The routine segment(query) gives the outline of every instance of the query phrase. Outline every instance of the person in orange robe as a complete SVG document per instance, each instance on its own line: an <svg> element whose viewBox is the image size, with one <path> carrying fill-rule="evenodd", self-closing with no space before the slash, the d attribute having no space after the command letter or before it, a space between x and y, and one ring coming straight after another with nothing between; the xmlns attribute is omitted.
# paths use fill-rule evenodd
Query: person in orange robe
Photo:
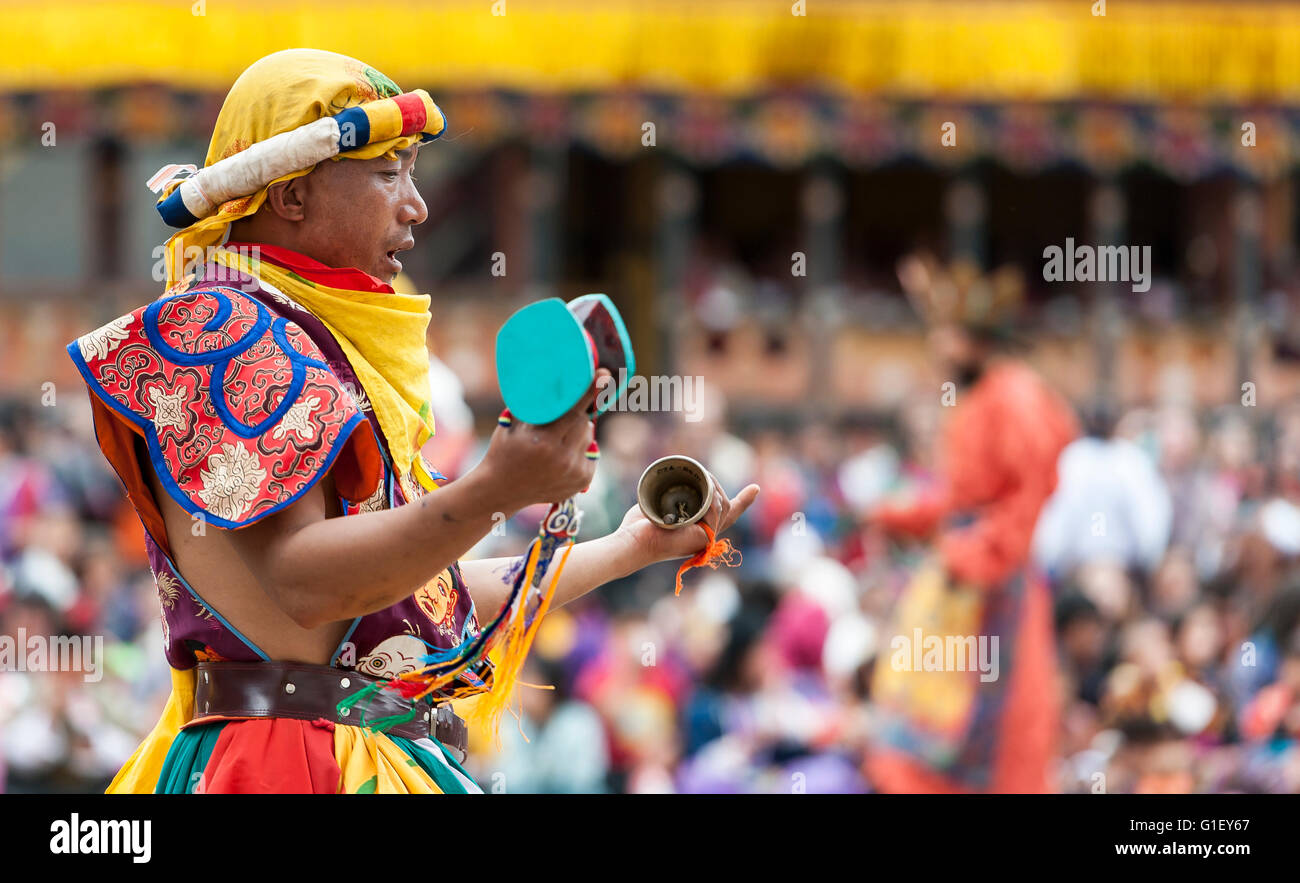
<svg viewBox="0 0 1300 883"><path fill-rule="evenodd" d="M1072 409L1023 362L1008 352L1022 287L1012 270L985 279L961 266L949 273L917 257L900 264L900 279L930 325L929 343L957 398L941 434L936 484L906 506L884 505L872 514L875 524L894 534L933 538L935 555L918 573L897 604L890 651L882 651L873 679L872 698L877 711L878 739L865 764L867 775L879 791L907 793L1042 792L1052 790L1050 767L1060 718L1050 592L1044 579L1029 568L1031 541L1039 512L1055 488L1057 457L1080 432ZM955 655L939 671L914 664L923 656L909 645L918 637L958 637L983 639L991 664L980 670L953 670Z"/></svg>

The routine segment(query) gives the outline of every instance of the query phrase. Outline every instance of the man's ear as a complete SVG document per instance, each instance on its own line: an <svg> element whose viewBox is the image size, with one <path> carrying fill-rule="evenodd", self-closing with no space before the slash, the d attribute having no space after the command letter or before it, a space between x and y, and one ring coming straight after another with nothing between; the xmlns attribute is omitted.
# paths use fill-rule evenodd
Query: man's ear
<svg viewBox="0 0 1300 883"><path fill-rule="evenodd" d="M301 221L305 219L305 200L307 187L306 180L307 176L300 176L285 182L274 184L268 189L266 203L277 216L287 221Z"/></svg>

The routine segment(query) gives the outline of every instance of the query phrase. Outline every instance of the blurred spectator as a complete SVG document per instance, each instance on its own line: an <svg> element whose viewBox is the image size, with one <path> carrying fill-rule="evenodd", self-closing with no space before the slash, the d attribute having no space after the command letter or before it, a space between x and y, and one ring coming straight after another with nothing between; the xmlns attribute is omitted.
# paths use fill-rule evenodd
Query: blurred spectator
<svg viewBox="0 0 1300 883"><path fill-rule="evenodd" d="M1135 443L1111 435L1109 421L1099 417L1090 434L1074 441L1063 450L1058 466L1058 486L1039 518L1035 538L1035 559L1052 575L1095 561L1111 561L1125 568L1134 567L1149 571L1157 566L1168 543L1172 519L1171 497L1155 465Z"/></svg>

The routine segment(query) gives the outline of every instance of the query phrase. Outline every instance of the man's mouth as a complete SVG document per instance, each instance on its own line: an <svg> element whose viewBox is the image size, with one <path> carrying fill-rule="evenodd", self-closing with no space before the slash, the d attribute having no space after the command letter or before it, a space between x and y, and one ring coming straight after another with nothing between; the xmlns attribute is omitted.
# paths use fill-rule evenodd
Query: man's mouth
<svg viewBox="0 0 1300 883"><path fill-rule="evenodd" d="M413 241L408 240L397 247L386 252L385 254L391 268L394 268L394 272L400 272L402 268L402 264L397 258L397 254L411 249L415 245Z"/></svg>

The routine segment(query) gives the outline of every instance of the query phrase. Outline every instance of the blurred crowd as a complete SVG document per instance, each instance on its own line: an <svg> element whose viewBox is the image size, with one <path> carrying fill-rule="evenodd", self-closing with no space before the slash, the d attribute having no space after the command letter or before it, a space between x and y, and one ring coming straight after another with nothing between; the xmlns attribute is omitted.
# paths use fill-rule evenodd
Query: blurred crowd
<svg viewBox="0 0 1300 883"><path fill-rule="evenodd" d="M914 494L934 477L934 441L942 416L939 401L913 401L894 414L826 422L739 426L718 393L707 386L696 423L677 413L610 413L597 421L602 457L596 480L582 499L584 538L602 535L620 524L645 464L666 453L685 453L705 463L730 492L757 481L763 492L730 536L744 557L739 567L691 570L679 597L672 591L677 562L660 564L600 589L546 618L522 680L552 689L523 688L519 726L507 718L499 747L475 733L468 766L488 792L871 792L863 764L873 748L872 666L888 653L890 608L930 548L888 538L869 517L881 502ZM1300 792L1300 404L1270 410L1236 405L1204 414L1182 405L1143 406L1115 414L1077 402L1086 432L1061 457L1058 490L1040 516L1033 554L1053 591L1063 717L1055 782L1065 792ZM140 544L141 531L95 441L80 397L68 394L55 408L9 399L0 405L0 635L102 634L104 676L93 683L80 672L0 672L0 791L100 791L155 722L169 690L156 592ZM436 450L429 458L451 477L474 465L486 442L467 420L449 421L442 463ZM541 509L526 509L469 553L474 556L516 555L536 529Z"/></svg>

